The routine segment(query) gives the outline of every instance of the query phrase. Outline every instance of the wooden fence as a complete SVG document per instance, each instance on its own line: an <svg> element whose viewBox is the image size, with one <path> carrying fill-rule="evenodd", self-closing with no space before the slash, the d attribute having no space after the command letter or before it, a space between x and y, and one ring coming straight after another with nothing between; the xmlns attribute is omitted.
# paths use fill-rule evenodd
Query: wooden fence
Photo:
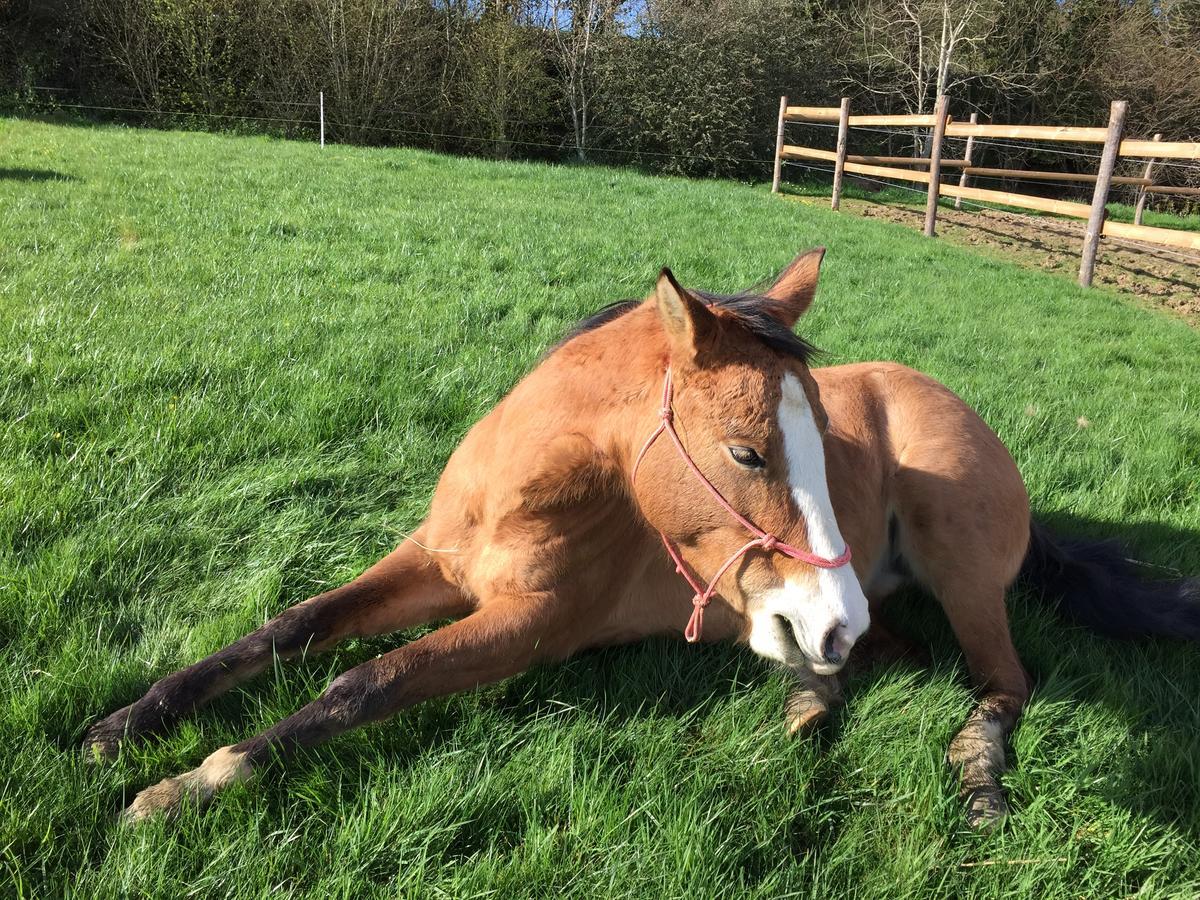
<svg viewBox="0 0 1200 900"><path fill-rule="evenodd" d="M932 115L851 115L849 98L843 98L839 107L789 106L786 95L780 101L772 192L779 190L784 160L813 160L833 163L832 209L839 209L844 172L927 185L928 192L924 230L927 236L934 237L939 197L954 197L959 208L963 199L1023 208L1086 220L1078 283L1086 287L1091 284L1101 236L1200 250L1200 233L1141 225L1147 195L1152 193L1200 196L1200 188L1171 187L1153 184L1155 163L1164 159L1200 160L1200 143L1162 141L1159 133L1149 140L1127 138L1124 133L1127 102L1113 101L1107 127L1042 126L980 123L975 113L968 122L955 122L947 113L947 97L939 97ZM975 138L1071 142L1103 145L1096 174L993 168L972 165ZM897 127L930 129L928 157L848 155L849 131L855 127ZM1034 180L1057 180L1094 183L1091 204L968 186L969 176ZM836 151L785 144L785 128L788 122L837 123ZM1138 189L1134 224L1105 221L1105 208L1112 185L1136 185ZM1113 176L1120 157L1146 158L1147 162L1141 177ZM946 137L967 139L962 159L942 158L942 147ZM941 182L942 169L960 169L957 185Z"/></svg>

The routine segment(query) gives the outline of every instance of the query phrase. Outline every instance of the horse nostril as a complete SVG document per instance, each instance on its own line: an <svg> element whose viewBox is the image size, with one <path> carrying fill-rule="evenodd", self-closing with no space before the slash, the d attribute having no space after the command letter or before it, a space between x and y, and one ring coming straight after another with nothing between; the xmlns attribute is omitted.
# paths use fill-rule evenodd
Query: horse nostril
<svg viewBox="0 0 1200 900"><path fill-rule="evenodd" d="M825 661L832 665L840 664L844 661L847 641L840 635L846 623L838 623L827 632L823 644L823 656Z"/></svg>
<svg viewBox="0 0 1200 900"><path fill-rule="evenodd" d="M799 636L796 631L795 625L790 618L777 613L774 617L776 628L780 630L786 637L790 639L797 649L801 647Z"/></svg>

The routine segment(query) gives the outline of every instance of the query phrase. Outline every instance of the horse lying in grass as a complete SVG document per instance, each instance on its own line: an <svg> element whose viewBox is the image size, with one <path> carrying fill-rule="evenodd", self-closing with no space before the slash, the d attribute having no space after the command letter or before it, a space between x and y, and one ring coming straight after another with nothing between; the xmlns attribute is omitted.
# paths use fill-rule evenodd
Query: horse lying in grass
<svg viewBox="0 0 1200 900"><path fill-rule="evenodd" d="M887 595L909 580L929 588L945 610L979 692L978 704L948 748L973 825L992 825L1007 810L1000 783L1007 739L1031 690L1010 638L1004 594L1022 570L1048 590L1064 595L1072 612L1103 630L1200 636L1200 592L1195 581L1146 585L1131 577L1117 554L1059 547L1032 524L1024 483L1008 451L983 421L947 388L914 370L886 362L810 369L811 347L791 330L814 298L822 249L798 257L764 293L727 296L684 290L665 269L651 298L615 305L584 323L469 432L444 469L427 518L411 537L353 582L294 606L232 645L156 683L142 699L95 724L85 736L89 753L110 756L126 738L154 732L282 658L322 650L350 637L379 635L446 618L456 621L340 675L317 700L257 736L214 752L196 769L143 790L125 813L132 820L174 811L250 776L274 755L313 745L424 700L492 682L590 648L680 632L690 641L739 641L800 677L786 709L792 731L819 720L839 696L835 677L868 627L876 650L899 647L875 615Z"/></svg>

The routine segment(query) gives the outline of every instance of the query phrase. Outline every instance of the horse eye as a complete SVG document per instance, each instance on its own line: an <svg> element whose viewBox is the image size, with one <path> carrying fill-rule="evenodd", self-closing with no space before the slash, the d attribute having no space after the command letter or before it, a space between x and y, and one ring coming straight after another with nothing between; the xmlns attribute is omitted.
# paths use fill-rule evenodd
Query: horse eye
<svg viewBox="0 0 1200 900"><path fill-rule="evenodd" d="M729 446L729 451L734 460L741 465L750 468L761 468L765 466L765 462L761 456L752 448L741 446Z"/></svg>

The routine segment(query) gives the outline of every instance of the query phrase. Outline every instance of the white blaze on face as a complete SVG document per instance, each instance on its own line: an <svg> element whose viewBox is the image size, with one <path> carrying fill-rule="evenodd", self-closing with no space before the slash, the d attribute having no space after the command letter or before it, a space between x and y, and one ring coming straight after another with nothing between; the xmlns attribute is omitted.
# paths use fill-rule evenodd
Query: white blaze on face
<svg viewBox="0 0 1200 900"><path fill-rule="evenodd" d="M824 661L826 639L832 631L843 660L851 645L865 632L870 621L866 598L850 564L834 569L813 568L800 580L787 579L782 586L767 592L755 604L752 600L750 646L759 654L792 666L804 664L819 674L832 674L843 664ZM783 377L778 420L783 437L792 496L807 529L810 550L826 559L839 556L846 547L836 521L828 490L823 443L804 390L796 375L789 373Z"/></svg>

